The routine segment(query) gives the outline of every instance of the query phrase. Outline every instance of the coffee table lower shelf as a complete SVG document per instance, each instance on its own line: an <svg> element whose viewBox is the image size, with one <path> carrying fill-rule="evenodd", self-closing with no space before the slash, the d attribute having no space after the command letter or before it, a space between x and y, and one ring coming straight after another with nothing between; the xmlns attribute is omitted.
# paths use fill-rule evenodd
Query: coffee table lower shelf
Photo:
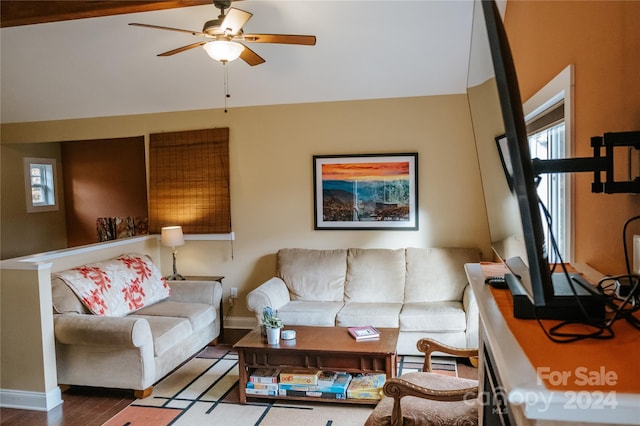
<svg viewBox="0 0 640 426"><path fill-rule="evenodd" d="M337 403L350 404L373 405L377 405L380 400L376 399L362 399L350 398L342 399L334 398L312 397L283 396L251 395L246 395L244 402L241 401L242 404L246 404L246 398L256 399L277 400L296 400L301 401L322 402Z"/></svg>
<svg viewBox="0 0 640 426"><path fill-rule="evenodd" d="M292 326L286 328L296 330L296 339L291 341L282 341L277 345L268 345L259 328L252 331L233 346L238 351L239 385L240 403L245 404L248 398L275 400L293 400L374 405L380 400L352 398L342 399L306 396L262 395L246 394L246 386L251 372L258 368L301 368L311 371L323 370L342 371L352 374L371 373L381 373L390 378L395 376L397 369L395 348L397 344L398 328L380 328L381 337L377 340L356 342L348 333L347 328L333 327Z"/></svg>

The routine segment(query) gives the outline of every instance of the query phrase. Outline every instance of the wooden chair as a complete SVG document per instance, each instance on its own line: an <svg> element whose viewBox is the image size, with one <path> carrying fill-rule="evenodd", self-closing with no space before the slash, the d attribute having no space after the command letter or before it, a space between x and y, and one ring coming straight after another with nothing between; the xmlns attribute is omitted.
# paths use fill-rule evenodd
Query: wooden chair
<svg viewBox="0 0 640 426"><path fill-rule="evenodd" d="M422 372L405 373L399 378L388 379L383 388L384 396L367 420L365 426L384 425L400 426L417 425L478 425L478 380L464 379L431 372L431 354L436 351L460 357L468 357L477 359L478 349L461 349L442 344L434 340L425 338L417 343L418 350L425 353L425 359Z"/></svg>

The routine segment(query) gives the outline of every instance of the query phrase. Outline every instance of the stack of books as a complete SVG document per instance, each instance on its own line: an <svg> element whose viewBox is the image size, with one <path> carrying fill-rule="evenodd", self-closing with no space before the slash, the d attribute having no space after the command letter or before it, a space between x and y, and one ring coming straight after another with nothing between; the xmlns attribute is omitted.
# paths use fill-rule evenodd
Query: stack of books
<svg viewBox="0 0 640 426"><path fill-rule="evenodd" d="M263 368L261 369L256 369L250 374L245 391L247 395L259 395L276 396L278 393L278 376L281 370L272 368Z"/></svg>
<svg viewBox="0 0 640 426"><path fill-rule="evenodd" d="M383 394L382 389L386 379L386 374L364 374L353 377L350 373L333 371L314 371L293 369L259 368L251 372L245 389L247 395L281 396L300 397L314 397L330 399L372 399L377 400L381 399Z"/></svg>
<svg viewBox="0 0 640 426"><path fill-rule="evenodd" d="M347 390L352 378L351 374L342 372L323 372L320 375L316 384L296 384L279 382L279 396L314 397L334 399L346 399Z"/></svg>
<svg viewBox="0 0 640 426"><path fill-rule="evenodd" d="M353 377L347 391L347 397L357 399L381 399L383 395L383 387L386 380L386 374L366 374Z"/></svg>
<svg viewBox="0 0 640 426"><path fill-rule="evenodd" d="M356 341L376 339L380 339L380 334L378 330L371 326L364 326L362 327L349 327L348 330L349 334L356 339Z"/></svg>

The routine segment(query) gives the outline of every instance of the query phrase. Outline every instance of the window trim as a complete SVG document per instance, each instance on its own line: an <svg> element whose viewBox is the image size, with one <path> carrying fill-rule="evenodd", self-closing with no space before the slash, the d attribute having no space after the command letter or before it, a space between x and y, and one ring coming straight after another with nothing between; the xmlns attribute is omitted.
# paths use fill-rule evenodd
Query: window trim
<svg viewBox="0 0 640 426"><path fill-rule="evenodd" d="M58 196L59 190L57 171L57 160L53 158L47 158L23 157L25 193L26 209L27 213L31 213L55 211L59 210ZM38 164L47 165L51 167L52 174L51 183L53 190L53 204L43 205L34 205L32 197L31 170L32 164Z"/></svg>
<svg viewBox="0 0 640 426"><path fill-rule="evenodd" d="M560 102L564 102L565 142L565 158L572 158L575 144L574 133L575 128L574 113L574 94L575 90L574 71L574 66L570 64L523 104L523 109L526 124L530 122L556 106ZM567 200L565 212L565 222L569 225L565 231L566 250L564 262L574 262L574 244L575 226L573 218L574 202L574 192L572 175L568 172L565 176L566 182L566 196Z"/></svg>

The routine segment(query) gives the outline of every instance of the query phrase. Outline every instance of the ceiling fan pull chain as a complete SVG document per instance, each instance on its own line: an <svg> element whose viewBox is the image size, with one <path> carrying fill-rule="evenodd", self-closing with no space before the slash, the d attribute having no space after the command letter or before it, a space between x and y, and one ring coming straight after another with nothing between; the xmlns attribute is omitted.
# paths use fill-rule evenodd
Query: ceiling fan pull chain
<svg viewBox="0 0 640 426"><path fill-rule="evenodd" d="M227 65L227 61L224 61L223 63L222 61L224 73L224 89L225 93L224 104L224 112L226 113L228 112L227 107L227 99L230 98L229 89L228 69Z"/></svg>

